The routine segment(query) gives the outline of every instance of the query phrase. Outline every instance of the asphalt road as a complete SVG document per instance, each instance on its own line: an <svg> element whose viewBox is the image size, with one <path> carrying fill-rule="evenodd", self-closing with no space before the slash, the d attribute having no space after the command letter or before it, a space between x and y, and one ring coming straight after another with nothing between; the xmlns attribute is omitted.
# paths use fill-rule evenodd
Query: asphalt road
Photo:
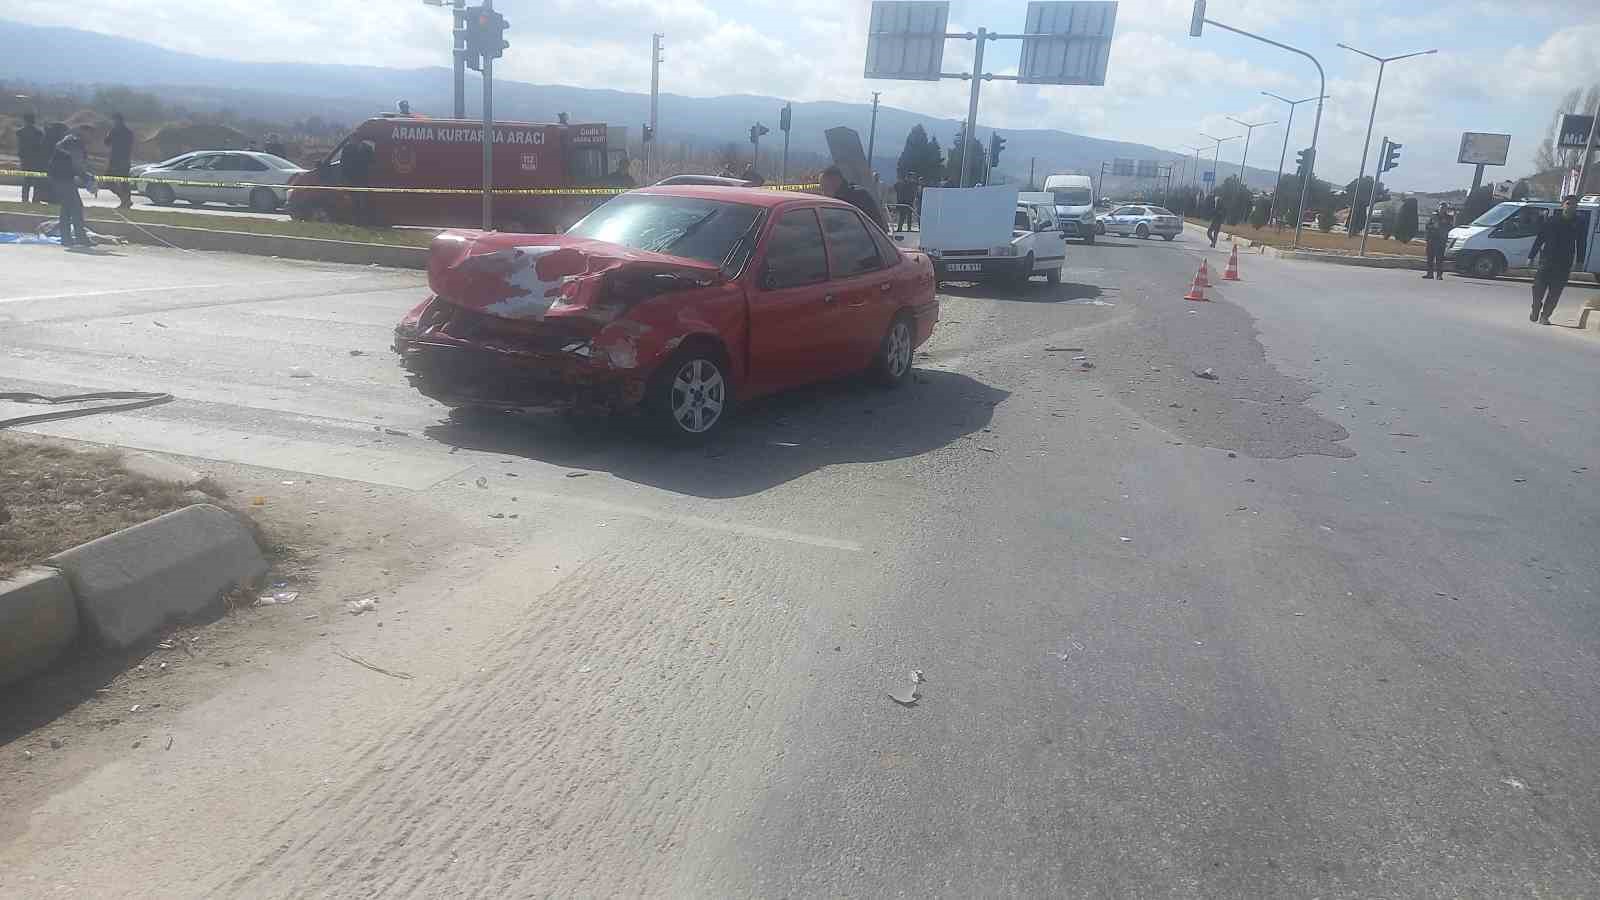
<svg viewBox="0 0 1600 900"><path fill-rule="evenodd" d="M175 453L385 498L389 536L426 565L385 597L385 630L343 615L168 714L169 752L109 754L0 790L0 895L37 896L49 889L99 896L1322 896L1587 896L1600 881L1600 618L1595 554L1599 334L1527 323L1527 286L1243 257L1242 276L1204 304L1181 301L1202 252L1218 276L1225 257L1188 237L1173 244L1116 239L1070 248L1065 284L1026 290L952 286L914 383L892 393L849 382L798 391L750 408L723 441L703 450L663 449L617 423L533 419L458 424L406 388L386 350L388 326L424 291L418 274L133 248L82 255L47 247L10 247L0 297L0 388L59 393L94 387L174 391L179 403L35 427L41 433ZM416 677L389 679L334 658L333 642ZM1555 319L1569 325L1592 288L1572 287ZM891 702L915 669L926 678L914 707Z"/></svg>

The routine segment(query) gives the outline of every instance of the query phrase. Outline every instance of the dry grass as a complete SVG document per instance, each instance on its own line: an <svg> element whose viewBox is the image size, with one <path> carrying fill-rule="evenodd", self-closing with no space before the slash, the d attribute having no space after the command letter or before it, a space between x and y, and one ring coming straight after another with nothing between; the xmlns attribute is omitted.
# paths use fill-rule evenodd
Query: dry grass
<svg viewBox="0 0 1600 900"><path fill-rule="evenodd" d="M1300 248L1306 249L1338 251L1356 254L1360 245L1360 235L1350 236L1340 232L1325 233L1314 226L1307 225L1301 229ZM1275 228L1258 229L1244 223L1224 227L1224 232L1260 244L1288 248L1294 243L1294 228L1286 227L1280 232ZM1384 237L1380 234L1370 234L1367 241L1367 255L1393 255L1425 257L1425 244L1404 244ZM1210 224L1206 221L1190 219L1190 222L1204 228Z"/></svg>
<svg viewBox="0 0 1600 900"><path fill-rule="evenodd" d="M56 553L191 504L183 488L129 473L121 468L118 455L110 451L80 452L44 442L0 436L0 579Z"/></svg>

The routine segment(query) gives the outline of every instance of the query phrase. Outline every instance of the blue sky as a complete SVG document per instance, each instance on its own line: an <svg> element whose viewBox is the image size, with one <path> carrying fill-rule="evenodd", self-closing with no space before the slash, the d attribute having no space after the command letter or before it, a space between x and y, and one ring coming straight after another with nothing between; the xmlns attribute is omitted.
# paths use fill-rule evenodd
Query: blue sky
<svg viewBox="0 0 1600 900"><path fill-rule="evenodd" d="M1600 0L1459 0L1421 4L1381 0L1209 0L1209 17L1307 49L1322 61L1329 79L1318 170L1321 176L1342 185L1355 177L1378 65L1335 46L1340 40L1382 56L1438 48L1436 55L1393 63L1386 71L1373 142L1386 133L1403 144L1402 165L1385 180L1402 190L1435 190L1466 186L1472 168L1454 163L1462 130L1512 133L1510 164L1489 177L1525 175L1563 92L1600 79ZM868 3L864 0L501 0L495 5L512 21L512 46L496 73L526 81L643 91L649 84L649 34L667 34L662 90L689 95L756 93L805 100L866 101L876 89L888 105L957 118L965 113L964 84L869 81L862 78ZM1041 87L994 83L985 89L979 124L986 128L1054 128L1182 150L1206 132L1222 137L1243 132L1224 117L1256 121L1285 118L1285 106L1258 93L1264 89L1295 98L1316 95L1315 69L1301 57L1212 28L1198 40L1187 35L1192 0L1122 0L1105 87ZM336 61L402 67L445 64L450 16L417 0L212 0L208 3L157 5L131 0L82 0L76 3L0 0L0 17L116 33L137 22L131 36L188 52L250 60ZM957 0L951 4L951 29L1022 29L1025 0L980 3ZM1284 134L1276 126L1256 129L1249 154L1253 165L1275 167ZM1296 113L1291 149L1309 143L1313 103ZM993 44L985 68L998 73L1015 66L1015 50ZM949 42L945 70L971 63L971 43ZM1223 144L1222 159L1237 163L1242 141Z"/></svg>

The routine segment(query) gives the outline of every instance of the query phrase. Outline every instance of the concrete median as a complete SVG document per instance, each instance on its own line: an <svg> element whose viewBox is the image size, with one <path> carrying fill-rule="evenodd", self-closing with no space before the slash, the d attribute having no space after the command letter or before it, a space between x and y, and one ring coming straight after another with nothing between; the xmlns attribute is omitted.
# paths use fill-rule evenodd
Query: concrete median
<svg viewBox="0 0 1600 900"><path fill-rule="evenodd" d="M49 559L49 564L60 569L72 586L84 629L98 641L113 647L128 647L153 635L168 622L192 617L213 607L226 592L263 576L268 568L249 528L233 514L206 503L181 509L68 550Z"/></svg>
<svg viewBox="0 0 1600 900"><path fill-rule="evenodd" d="M54 569L30 568L0 582L0 685L6 685L43 669L76 638L79 620L74 595L66 578Z"/></svg>
<svg viewBox="0 0 1600 900"><path fill-rule="evenodd" d="M427 248L380 244L158 224L105 221L96 219L86 223L96 233L118 237L135 244L168 245L189 250L234 252L301 260L421 269L426 267ZM57 215L0 212L0 231L34 234L42 223L56 221Z"/></svg>

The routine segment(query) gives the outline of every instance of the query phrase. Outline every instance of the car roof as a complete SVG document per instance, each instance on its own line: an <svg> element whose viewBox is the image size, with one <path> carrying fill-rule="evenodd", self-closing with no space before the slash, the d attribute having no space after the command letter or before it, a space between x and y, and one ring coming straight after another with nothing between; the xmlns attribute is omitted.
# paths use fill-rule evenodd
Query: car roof
<svg viewBox="0 0 1600 900"><path fill-rule="evenodd" d="M657 185L636 190L628 193L730 202L767 208L772 208L794 200L815 201L820 204L851 208L849 204L823 195L806 192L784 191L762 188L717 186L711 185Z"/></svg>

